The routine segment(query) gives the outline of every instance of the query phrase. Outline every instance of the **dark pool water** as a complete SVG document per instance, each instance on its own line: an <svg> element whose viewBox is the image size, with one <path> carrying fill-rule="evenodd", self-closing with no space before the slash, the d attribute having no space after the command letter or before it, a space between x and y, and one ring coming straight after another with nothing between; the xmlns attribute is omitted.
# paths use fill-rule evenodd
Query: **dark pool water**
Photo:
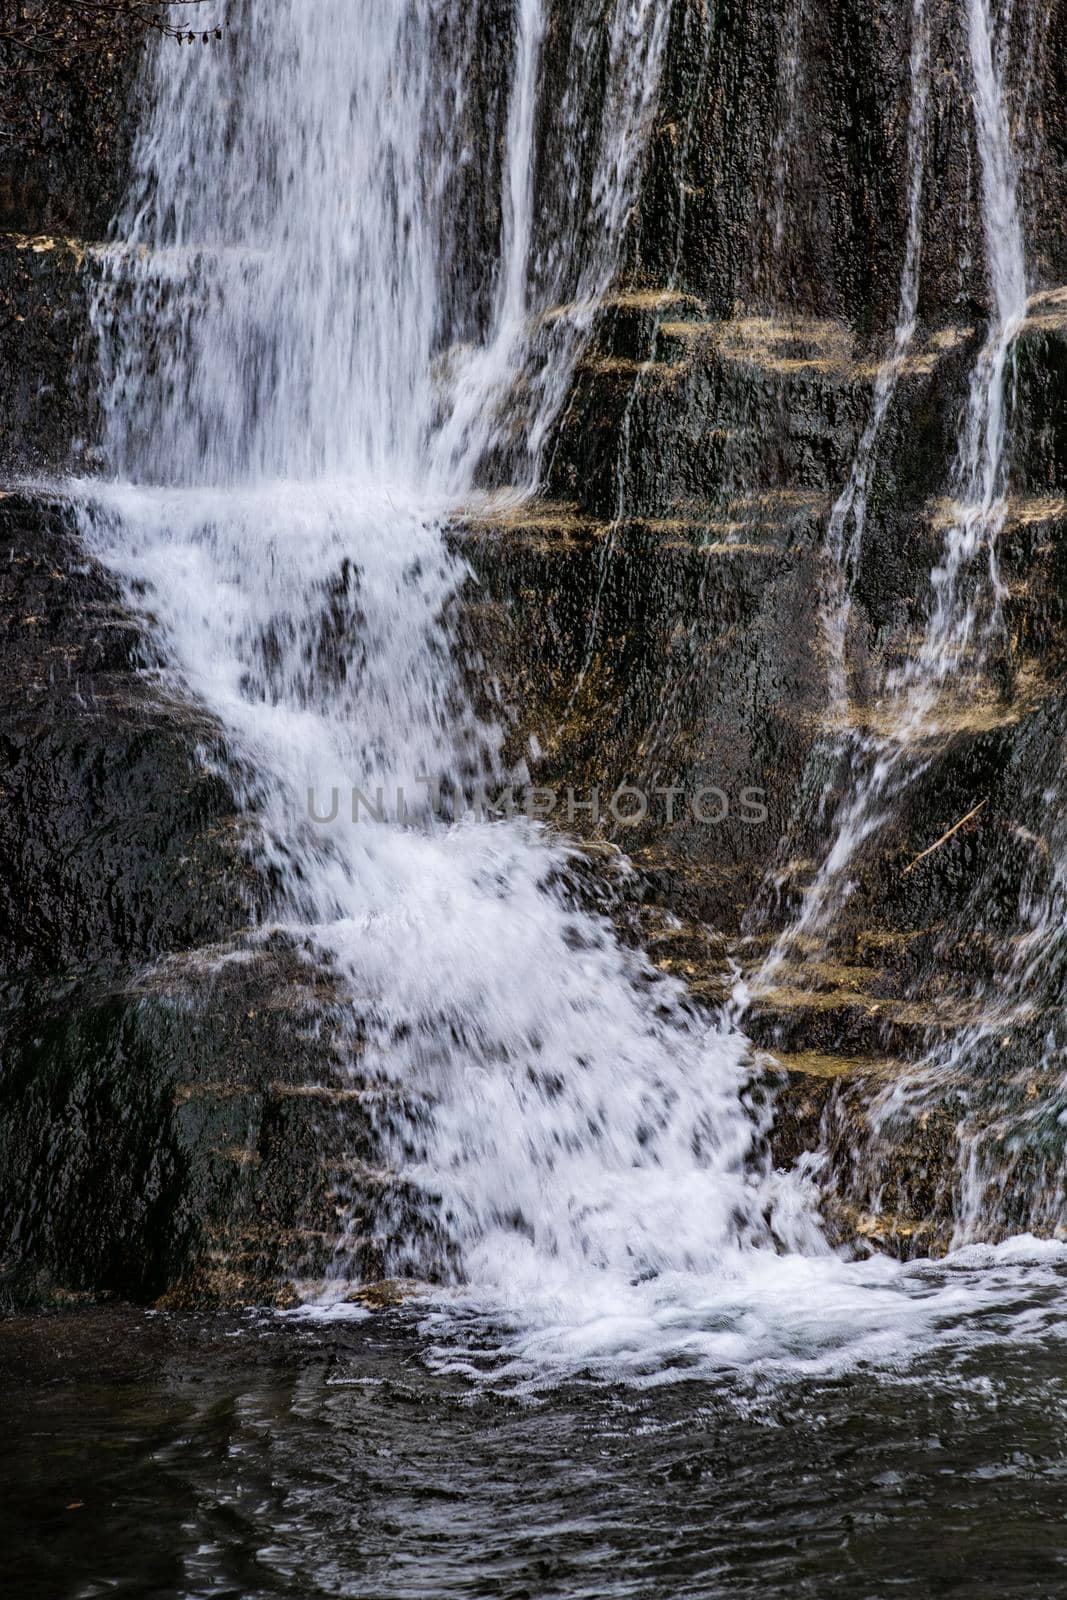
<svg viewBox="0 0 1067 1600"><path fill-rule="evenodd" d="M987 1347L944 1368L934 1358L896 1377L859 1372L830 1382L671 1381L643 1391L572 1381L531 1404L427 1370L414 1310L388 1310L362 1322L305 1326L266 1315L210 1318L98 1309L13 1317L0 1324L0 1369L4 1392L2 1562L7 1592L17 1597L172 1596L512 1597L809 1596L816 1597L1067 1596L1067 1467L1063 1431L1067 1382L1063 1349Z"/></svg>

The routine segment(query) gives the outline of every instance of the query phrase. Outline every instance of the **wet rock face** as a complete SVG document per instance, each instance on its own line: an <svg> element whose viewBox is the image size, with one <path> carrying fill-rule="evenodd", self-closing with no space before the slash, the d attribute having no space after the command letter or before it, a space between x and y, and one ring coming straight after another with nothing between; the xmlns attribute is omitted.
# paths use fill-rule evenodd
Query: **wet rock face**
<svg viewBox="0 0 1067 1600"><path fill-rule="evenodd" d="M151 646L124 608L113 581L88 557L76 535L71 511L60 502L10 494L0 501L0 537L6 556L0 576L0 623L5 807L0 822L3 966L8 973L68 971L89 964L109 970L217 939L249 922L258 897L254 876L240 857L240 827L227 786L195 759L198 746L210 747L216 733L204 718L164 694L156 681Z"/></svg>
<svg viewBox="0 0 1067 1600"><path fill-rule="evenodd" d="M771 6L685 0L672 10L671 40L641 209L632 237L631 263L649 279L699 295L716 315L729 315L737 306L788 307L797 315L838 317L876 341L895 314L908 208L907 123L912 94L908 60L916 11L910 0L845 0L825 7L794 0ZM943 324L963 297L985 298L969 64L965 6L927 6L931 78L924 158L924 267L920 312L925 320ZM1067 13L1057 4L1012 7L1008 48L1012 64L1014 129L1037 277L1057 283L1067 277L1067 248L1060 223L1064 205L1062 44Z"/></svg>
<svg viewBox="0 0 1067 1600"><path fill-rule="evenodd" d="M268 942L170 959L147 973L40 975L2 985L0 1027L5 1072L0 1083L0 1232L6 1244L0 1268L0 1306L86 1293L181 1304L293 1302L294 1284L320 1282L332 1264L368 1283L407 1266L395 1242L411 1235L414 1196L378 1162L381 1133L400 1108L358 1080L350 1065L358 1049L348 1008L284 942Z"/></svg>
<svg viewBox="0 0 1067 1600"><path fill-rule="evenodd" d="M94 379L87 344L87 302L84 277L86 244L104 240L121 191L136 123L136 83L144 32L110 21L97 41L87 46L58 43L36 52L0 40L0 388L6 401L0 413L0 471L6 480L17 474L51 474L84 467L92 427Z"/></svg>
<svg viewBox="0 0 1067 1600"><path fill-rule="evenodd" d="M72 234L91 239L103 237L125 180L126 160L135 125L133 91L143 43L143 30L110 18L93 41L79 40L77 28L35 42L38 48L22 48L6 39L0 42L0 229L26 234Z"/></svg>
<svg viewBox="0 0 1067 1600"><path fill-rule="evenodd" d="M6 480L21 474L57 474L73 464L83 466L86 437L93 411L86 358L87 306L84 278L84 247L79 240L61 235L0 231L0 383L8 400L0 425L0 464Z"/></svg>
<svg viewBox="0 0 1067 1600"><path fill-rule="evenodd" d="M3 805L0 815L0 1057L0 1299L19 1301L82 1290L145 1298L268 1300L292 1277L319 1277L341 1245L365 1278L383 1277L387 1250L378 1218L405 1216L406 1195L383 1176L371 1183L377 1128L396 1111L384 1097L364 1094L349 1064L359 1055L351 1019L299 951L257 932L267 889L227 784L204 765L218 738L211 724L164 692L148 643L108 578L77 543L70 509L57 502L11 494L0 502Z"/></svg>
<svg viewBox="0 0 1067 1600"><path fill-rule="evenodd" d="M455 535L478 576L467 615L514 723L511 752L560 795L623 783L765 788L767 825L696 827L688 814L630 829L577 812L574 825L622 845L639 865L646 914L680 915L684 958L653 937L653 955L715 998L719 955L693 942L697 925L711 922L749 973L802 910L856 777L846 761L834 765L826 648L818 610L827 595L829 511L849 481L898 312L908 219L911 3L708 7L696 1L674 7L659 109L623 271L582 361L550 456L544 506L463 523ZM1016 6L1001 37L1027 254L1030 313L1010 355L1008 503L1000 537L1002 612L965 683L946 682L911 781L855 860L852 886L829 929L792 951L747 1017L764 1071L780 1069L775 1157L788 1166L805 1150L823 1153L831 1230L903 1253L945 1247L960 1216L968 1146L1010 1148L1013 1115L1025 1133L983 1221L984 1237L1051 1222L1064 1142L1038 1124L1050 1090L1046 1002L989 1038L987 996L1019 986L1019 936L1055 891L1050 802L1063 770L1065 447L1060 421L1064 352L1063 7ZM968 390L990 320L966 10L927 7L929 68L916 329L871 464L847 642L851 737L885 732L885 685L921 642L944 541ZM912 1114L888 1116L883 1104L903 1081L919 1086Z"/></svg>
<svg viewBox="0 0 1067 1600"><path fill-rule="evenodd" d="M6 403L0 410L0 471L6 479L21 473L56 473L84 467L86 446L92 431L94 378L86 344L85 245L104 239L123 187L137 116L137 80L144 36L142 28L101 17L98 34L86 42L76 32L35 51L0 40L0 387Z"/></svg>

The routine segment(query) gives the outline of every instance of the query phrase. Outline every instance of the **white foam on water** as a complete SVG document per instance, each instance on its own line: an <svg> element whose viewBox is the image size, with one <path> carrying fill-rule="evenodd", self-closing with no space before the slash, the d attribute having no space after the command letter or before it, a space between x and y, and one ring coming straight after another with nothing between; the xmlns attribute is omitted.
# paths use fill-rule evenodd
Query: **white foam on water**
<svg viewBox="0 0 1067 1600"><path fill-rule="evenodd" d="M859 1261L826 1255L744 1253L706 1276L669 1272L643 1283L588 1277L579 1296L572 1282L538 1276L533 1298L520 1266L512 1292L487 1306L484 1295L463 1291L421 1320L434 1366L522 1394L536 1395L559 1381L623 1382L645 1387L668 1382L743 1379L772 1384L799 1379L840 1377L859 1370L904 1371L934 1349L941 1359L962 1360L1005 1341L1038 1348L1063 1344L1062 1298L1067 1282L1067 1245L1024 1235L995 1246L970 1246L936 1262L921 1259L905 1265L878 1255Z"/></svg>
<svg viewBox="0 0 1067 1600"><path fill-rule="evenodd" d="M351 1301L343 1300L327 1300L322 1302L314 1302L280 1311L278 1315L288 1320L300 1323L326 1324L351 1323L369 1320L373 1314L369 1309ZM367 1382L371 1380L349 1380Z"/></svg>

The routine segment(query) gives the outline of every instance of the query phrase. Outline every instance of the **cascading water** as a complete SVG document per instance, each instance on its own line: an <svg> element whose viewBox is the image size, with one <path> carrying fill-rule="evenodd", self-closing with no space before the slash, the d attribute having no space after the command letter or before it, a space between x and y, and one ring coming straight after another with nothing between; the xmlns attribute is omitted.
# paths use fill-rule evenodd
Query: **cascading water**
<svg viewBox="0 0 1067 1600"><path fill-rule="evenodd" d="M824 545L834 589L822 609L828 647L831 717L845 712L848 696L846 649L854 581L865 534L868 495L879 442L916 329L922 240L922 205L929 80L929 28L925 0L914 0L909 71L911 90L907 130L908 208L904 258L901 270L898 308L891 350L877 370L869 419L859 442L847 484L832 508Z"/></svg>
<svg viewBox="0 0 1067 1600"><path fill-rule="evenodd" d="M360 1074L394 1082L430 1110L402 1136L406 1178L421 1185L472 1282L537 1295L582 1272L608 1286L672 1269L711 1269L747 1238L769 1238L760 1189L747 1173L755 1126L740 1102L746 1050L689 1014L682 990L620 947L604 921L569 909L547 883L566 866L566 851L523 824L441 820L425 802L427 783L496 769L496 738L466 708L441 614L466 575L442 538L448 514L470 493L515 379L536 360L537 406L522 454L530 461L565 385L568 362L612 270L654 89L664 16L645 0L620 0L608 17L604 121L571 103L572 140L592 121L594 150L577 270L538 230L536 117L545 15L535 0L519 3L510 48L498 249L486 264L464 259L461 216L445 204L471 156L474 123L488 108L468 103L479 20L454 25L438 5L380 0L347 32L345 0L307 9L294 0L264 16L252 8L225 52L205 51L181 73L159 58L133 193L117 227L122 240L97 295L110 461L129 481L94 488L85 515L86 536L150 607L177 686L201 700L223 725L239 795L262 823L262 854L282 884L276 919L350 981L361 1038ZM305 800L353 790L405 792L408 821L315 827ZM567 291L577 309L547 341L536 315ZM392 1268L442 1269L404 1240ZM578 65L599 23L588 6L573 36ZM173 262L195 267L196 295L174 279ZM488 308L472 328L470 303Z"/></svg>
<svg viewBox="0 0 1067 1600"><path fill-rule="evenodd" d="M922 201L930 67L929 21L924 0L914 0L909 64L910 92L906 145L908 213L897 312L890 351L876 372L869 417L859 440L847 482L832 506L824 541L825 589L819 610L826 643L830 733L827 743L815 751L810 765L825 769L820 806L823 811L834 788L834 777L843 763L847 767L846 794L854 783L857 817L838 816L834 843L805 899L798 918L774 944L756 979L756 988L767 988L801 938L822 927L842 888L842 874L865 839L877 828L884 814L871 802L871 782L881 785L885 768L877 760L871 777L862 771L873 750L866 742L856 748L847 728L849 701L848 639L854 586L866 529L868 495L881 439L916 331L922 240ZM776 872L772 885L776 894L782 890L784 876Z"/></svg>
<svg viewBox="0 0 1067 1600"><path fill-rule="evenodd" d="M1016 173L1003 84L994 62L993 25L987 0L969 0L968 39L974 83L973 100L981 172L982 212L992 310L989 333L973 371L958 464L959 505L949 517L942 563L933 571L934 604L918 656L906 664L902 676L911 694L909 721L919 723L930 715L932 694L948 676L959 674L980 625L996 626L1002 593L998 568L998 543L1006 511L1007 373L1011 351L1027 313L1027 282L1025 253L1016 187ZM986 573L975 572L976 557L985 556Z"/></svg>
<svg viewBox="0 0 1067 1600"><path fill-rule="evenodd" d="M942 558L931 574L932 597L919 646L887 681L874 732L846 734L849 779L831 831L831 842L797 916L775 944L755 983L765 988L800 941L821 936L851 891L850 875L860 851L892 813L894 802L925 768L924 742L937 732L939 698L947 680L954 696L963 697L977 685L984 659L983 644L997 626L1001 593L996 550L1005 515L1006 391L1009 356L1028 309L1025 257L1004 88L996 66L992 20L986 0L967 0L967 25L987 267L992 309L988 332L973 370L955 472L955 497L946 519ZM848 484L832 510L826 543L835 588L823 616L828 642L831 721L842 721L849 709L846 652L852 581L864 534L867 491L876 448L914 330L919 287L923 145L928 72L926 11L920 0L913 9L912 96L908 141L910 180L908 231L893 352L878 372L870 421L862 436ZM845 531L851 517L854 531L846 542Z"/></svg>
<svg viewBox="0 0 1067 1600"><path fill-rule="evenodd" d="M987 1052L999 1067L998 1042L1028 1023L1037 1030L1039 1045L1035 1061L1019 1063L1014 1072L989 1074L998 1089L992 1107L981 1103L960 1121L956 1131L960 1154L953 1243L958 1246L1016 1230L1022 1222L1060 1239L1064 1234L1064 1211L1067 1198L1067 1078L1063 1070L1064 1043L1061 998L1067 978L1067 841L1061 784L1047 795L1055 817L1049 840L1049 882L1024 884L1020 908L1023 931L1004 981L1004 1002L999 1006L987 1003L980 1027L965 1031L948 1058L935 1064L934 1084L966 1070L969 1080L981 1083Z"/></svg>
<svg viewBox="0 0 1067 1600"><path fill-rule="evenodd" d="M568 871L567 847L525 823L438 815L428 791L447 779L459 788L499 769L499 736L469 708L444 616L467 575L444 539L448 518L490 470L528 488L582 335L614 270L654 96L667 15L653 0L580 3L569 18L567 94L555 101L543 82L546 0L517 0L507 30L488 6L461 14L437 0L363 0L356 25L348 0L245 7L222 48L155 57L132 189L95 300L110 481L80 486L84 535L152 619L173 691L197 698L221 725L236 795L259 822L258 854L278 884L274 920L314 960L330 963L350 992L360 1071L420 1106L390 1149L422 1197L426 1234L396 1238L389 1270L444 1272L433 1239L445 1235L464 1278L435 1325L452 1330L463 1306L504 1320L521 1368L555 1359L730 1364L753 1356L823 1363L897 1351L913 1330L976 1302L955 1285L880 1263L841 1263L822 1241L805 1183L769 1173L747 1094L748 1041L690 1009L682 987L621 946L604 918L572 908L552 884ZM1003 376L1022 276L991 248L999 315L972 392L974 472L961 471L967 506L938 592L956 629L962 565L988 532L1001 477ZM987 210L999 229L1014 217L998 90L980 82L979 109ZM352 788L392 798L401 787L408 812L375 825L346 816ZM308 793L326 814L335 788L346 799L329 827L309 816ZM900 319L908 327L912 291L907 271ZM561 168L544 154L556 146L572 152ZM568 299L569 315L541 315Z"/></svg>
<svg viewBox="0 0 1067 1600"><path fill-rule="evenodd" d="M985 339L972 370L940 563L933 569L927 622L918 646L886 683L889 732L848 738L850 782L827 853L796 919L777 940L753 987L771 986L786 961L822 948L851 889L850 876L864 843L890 818L900 797L928 766L927 741L936 736L946 696L961 702L980 692L988 653L1002 627L998 546L1007 513L1008 409L1012 352L1027 315L1027 274L1006 88L1010 14L1002 19L998 44L987 0L972 0L966 19L991 316ZM951 1244L957 1248L1034 1226L1060 1235L1064 1187L1063 1092L1057 1012L1063 981L1063 895L1062 754L1053 743L1049 757L1035 763L1034 782L1046 837L1022 880L1005 962L968 997L970 1020L933 1045L903 1079L871 1092L863 1112L867 1129L861 1154L847 1123L849 1099L834 1105L825 1140L847 1140L854 1151L846 1173L835 1181L851 1204L878 1208L887 1182L908 1216L931 1211L930 1179L922 1164L909 1178L900 1173L899 1152L933 1116L949 1123L958 1163L941 1185L952 1190L938 1201L954 1219ZM873 451L893 388L881 368L870 425L863 436L850 480L831 517L829 543L835 556L838 604L828 617L831 702L843 717L848 709L846 650L850 571L862 537L864 499ZM920 215L913 178L911 224L892 369L915 318ZM973 895L972 919L977 926L994 891L995 862ZM841 534L847 514L854 516L854 536L847 553ZM1022 1049L1027 1030L1037 1038Z"/></svg>

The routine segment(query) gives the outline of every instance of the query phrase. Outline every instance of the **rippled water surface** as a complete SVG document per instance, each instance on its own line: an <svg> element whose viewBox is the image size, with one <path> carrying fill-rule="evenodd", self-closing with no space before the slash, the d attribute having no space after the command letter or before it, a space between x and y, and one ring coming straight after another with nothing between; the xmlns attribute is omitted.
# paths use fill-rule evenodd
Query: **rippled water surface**
<svg viewBox="0 0 1067 1600"><path fill-rule="evenodd" d="M1063 1432L1067 1374L1062 1347L1046 1341L987 1343L937 1354L894 1375L859 1369L839 1379L671 1381L649 1388L573 1379L524 1399L431 1370L415 1306L354 1320L310 1324L263 1314L211 1318L107 1309L18 1317L0 1325L0 1348L8 1441L2 1456L2 1532L9 1592L22 1596L420 1596L859 1596L1059 1596L1067 1593L1067 1503ZM1054 1309L1048 1278L1034 1291L1019 1282L1016 1313L1030 1296L1039 1319Z"/></svg>

